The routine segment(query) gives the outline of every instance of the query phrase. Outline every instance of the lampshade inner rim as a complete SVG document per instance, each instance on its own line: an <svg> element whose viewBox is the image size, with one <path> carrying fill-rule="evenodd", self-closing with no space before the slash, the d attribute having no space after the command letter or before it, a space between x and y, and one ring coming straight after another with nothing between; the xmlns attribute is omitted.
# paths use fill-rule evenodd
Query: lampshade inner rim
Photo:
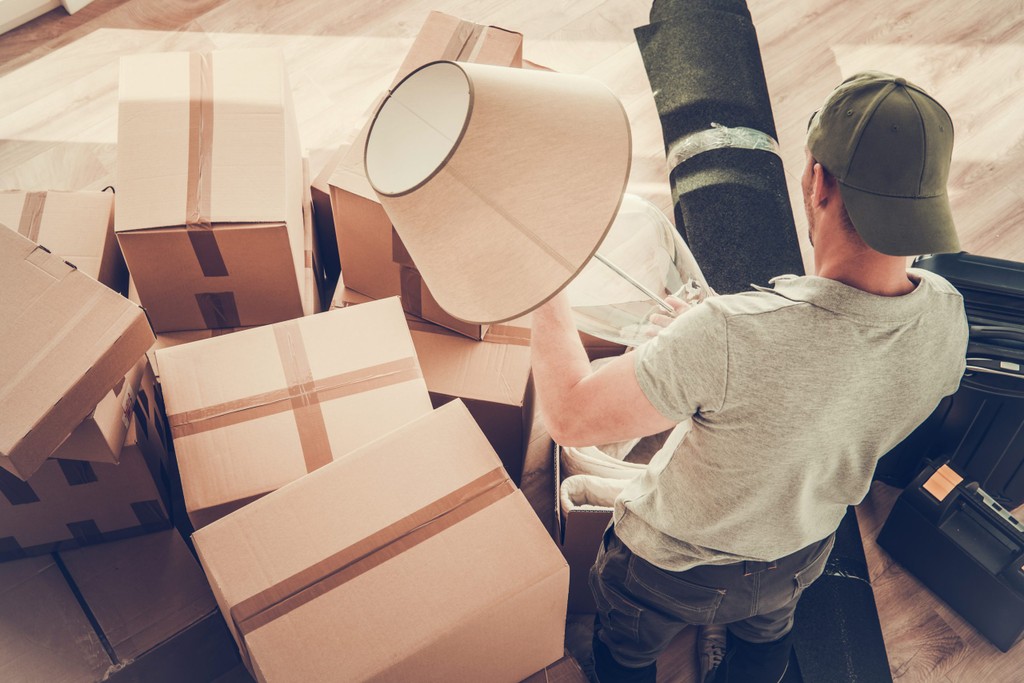
<svg viewBox="0 0 1024 683"><path fill-rule="evenodd" d="M399 196L416 190L438 173L457 151L469 122L473 97L471 82L463 70L453 62L434 62L414 71L397 85L378 110L367 138L365 153L366 173L371 185L378 193L389 196Z"/></svg>

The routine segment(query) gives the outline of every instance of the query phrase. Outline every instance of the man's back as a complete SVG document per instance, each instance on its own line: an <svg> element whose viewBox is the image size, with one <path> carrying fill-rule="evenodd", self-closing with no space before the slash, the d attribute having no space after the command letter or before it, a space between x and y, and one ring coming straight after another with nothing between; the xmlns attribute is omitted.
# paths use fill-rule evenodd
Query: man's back
<svg viewBox="0 0 1024 683"><path fill-rule="evenodd" d="M775 280L775 289L708 299L636 353L636 379L662 414L682 420L693 414L693 428L674 453L659 453L647 474L629 486L617 503L615 519L617 535L639 555L665 569L681 571L694 565L780 557L827 536L836 528L848 504L857 504L867 492L876 460L924 420L942 397L955 391L963 371L967 332L961 296L947 282L929 272L911 271L918 286L909 294L898 297L879 297L826 278L785 276Z"/></svg>

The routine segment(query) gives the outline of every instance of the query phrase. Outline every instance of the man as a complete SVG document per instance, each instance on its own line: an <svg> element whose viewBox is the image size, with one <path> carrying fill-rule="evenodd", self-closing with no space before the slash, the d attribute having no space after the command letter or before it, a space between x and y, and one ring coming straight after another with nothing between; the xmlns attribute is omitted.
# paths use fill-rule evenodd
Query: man
<svg viewBox="0 0 1024 683"><path fill-rule="evenodd" d="M606 443L661 432L692 416L693 427L676 450L657 454L645 474L630 483L616 501L613 518L590 578L598 609L594 641L596 672L600 681L655 681L655 659L685 625L728 625L728 648L723 661L705 661L709 680L749 683L780 681L788 665L794 609L802 591L822 573L837 527L849 505L859 503L867 493L877 459L903 439L930 414L942 397L956 391L964 369L967 329L962 297L937 275L906 268L908 255L960 250L945 190L954 135L947 111L922 90L904 79L869 71L845 80L809 123L806 164L801 181L816 275L776 277L773 288L711 298L681 313L655 339L593 372L576 337L565 296L560 295L534 312L533 365L540 408L555 441L567 445Z"/></svg>

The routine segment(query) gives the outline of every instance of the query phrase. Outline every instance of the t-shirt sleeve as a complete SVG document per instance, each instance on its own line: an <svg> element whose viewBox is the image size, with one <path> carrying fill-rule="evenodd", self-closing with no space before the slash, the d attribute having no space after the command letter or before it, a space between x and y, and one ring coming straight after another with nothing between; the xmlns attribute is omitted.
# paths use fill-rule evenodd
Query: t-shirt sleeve
<svg viewBox="0 0 1024 683"><path fill-rule="evenodd" d="M634 369L639 386L655 408L667 418L681 422L699 412L708 413L720 410L725 398L728 357L726 319L712 298L687 311L656 337L634 350Z"/></svg>

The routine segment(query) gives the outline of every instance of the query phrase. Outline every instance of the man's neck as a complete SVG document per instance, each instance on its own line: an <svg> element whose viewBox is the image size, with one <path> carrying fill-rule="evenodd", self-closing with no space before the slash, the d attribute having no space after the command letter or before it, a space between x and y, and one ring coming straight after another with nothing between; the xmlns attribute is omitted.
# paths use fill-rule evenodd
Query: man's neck
<svg viewBox="0 0 1024 683"><path fill-rule="evenodd" d="M816 274L820 277L832 279L869 293L881 296L898 296L909 294L916 287L907 274L905 258L884 255L869 249L854 252L838 249L829 251L823 250L820 255L816 249L815 254Z"/></svg>

